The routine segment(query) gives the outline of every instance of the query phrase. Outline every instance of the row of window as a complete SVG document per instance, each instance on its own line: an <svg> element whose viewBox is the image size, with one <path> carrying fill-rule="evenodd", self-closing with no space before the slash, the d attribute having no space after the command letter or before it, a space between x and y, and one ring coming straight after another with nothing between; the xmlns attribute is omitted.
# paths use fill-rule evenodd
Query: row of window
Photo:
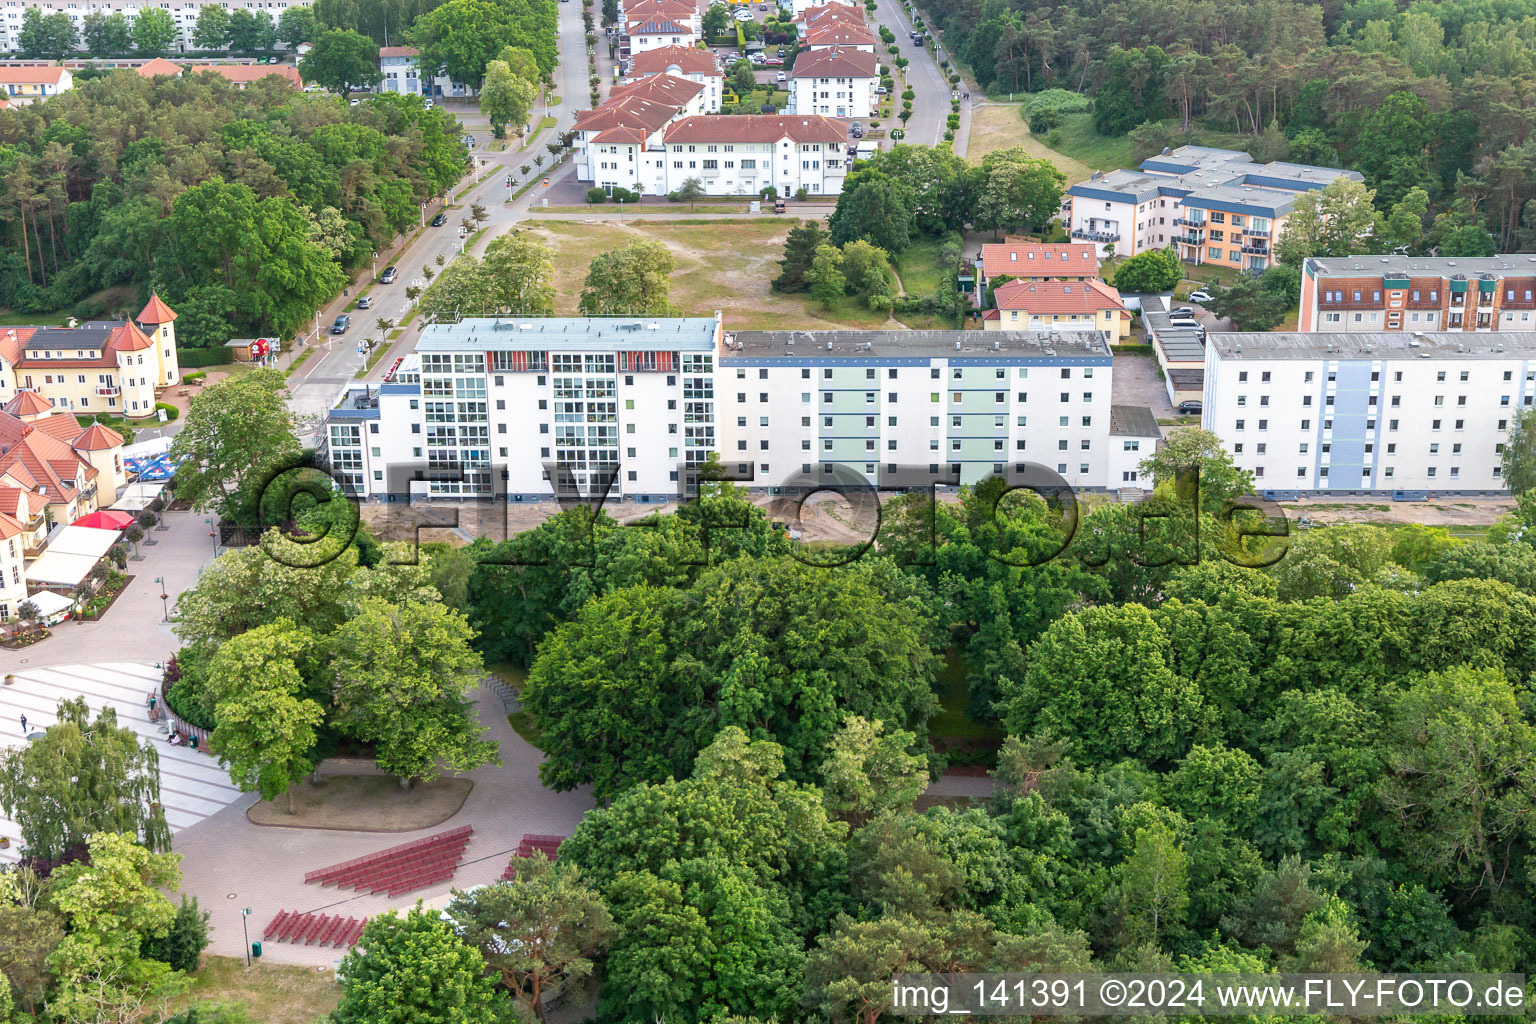
<svg viewBox="0 0 1536 1024"><path fill-rule="evenodd" d="M1431 431L1438 431L1442 429L1443 420L1435 417L1431 422ZM1393 418L1388 421L1388 431L1395 431L1399 429L1400 419ZM1299 430L1310 431L1312 421L1309 419L1301 419ZM1234 425L1236 431L1246 430L1246 419L1237 419ZM1377 420L1367 419L1365 428L1367 432L1376 430ZM1261 431L1268 429L1268 419L1258 419L1256 428ZM1323 429L1327 431L1333 429L1333 419L1326 417L1323 421ZM1465 419L1456 419L1454 429L1459 430L1464 429ZM1507 419L1499 419L1497 429L1501 431L1507 429ZM1533 405L1533 396L1526 396L1523 403L1528 407Z"/></svg>
<svg viewBox="0 0 1536 1024"><path fill-rule="evenodd" d="M952 405L964 404L965 391L952 391L949 396ZM822 392L822 400L824 404L834 404L836 392ZM1007 403L1007 392L994 392L994 402L998 404ZM899 404L899 392L888 392L886 398L887 404ZM865 404L875 404L877 397L877 392L864 392ZM1081 392L1083 402L1090 403L1094 400L1094 393L1090 391ZM739 405L747 402L747 393L738 391L735 399ZM941 402L942 392L930 392L930 403ZM1059 401L1063 403L1071 401L1071 392L1059 392ZM811 399L812 392L801 392L801 404L809 404ZM760 392L758 396L758 402L766 404L770 400L768 392ZM1021 403L1028 402L1028 392L1017 392L1017 401Z"/></svg>
<svg viewBox="0 0 1536 1024"><path fill-rule="evenodd" d="M1383 477L1389 479L1395 478L1395 467L1387 466L1382 469ZM1265 466L1254 466L1253 472L1256 479L1262 479L1265 475ZM1450 479L1460 479L1460 467L1451 466L1448 475ZM1330 478L1330 467L1324 466L1318 469L1319 478L1326 479ZM1297 467L1297 478L1306 478L1310 472L1309 467ZM1425 475L1430 478L1437 478L1437 467L1431 466L1425 468ZM1372 473L1372 467L1361 467L1361 479L1368 479ZM1500 467L1494 466L1490 475L1495 479L1499 479L1502 475Z"/></svg>
<svg viewBox="0 0 1536 1024"><path fill-rule="evenodd" d="M952 379L962 380L967 369L962 367L952 367ZM1059 371L1059 378L1065 380L1072 379L1072 367L1061 367ZM1082 379L1092 379L1094 375L1094 367L1082 367L1081 374ZM937 367L929 367L929 379L941 379L941 369ZM1001 380L1006 379L1007 373L1004 368L995 368L994 379ZM865 380L877 380L875 368L865 368ZM757 372L757 379L767 381L769 372L767 368L759 368ZM890 367L887 371L887 379L894 380L898 378L898 368ZM1027 379L1029 375L1029 367L1019 367L1017 376L1021 379ZM824 368L822 372L823 379L829 380L833 379L834 372L833 368ZM737 367L736 372L736 379L741 380L746 379L746 368ZM812 371L808 368L801 368L801 379L810 379ZM1244 375L1239 379L1247 379Z"/></svg>

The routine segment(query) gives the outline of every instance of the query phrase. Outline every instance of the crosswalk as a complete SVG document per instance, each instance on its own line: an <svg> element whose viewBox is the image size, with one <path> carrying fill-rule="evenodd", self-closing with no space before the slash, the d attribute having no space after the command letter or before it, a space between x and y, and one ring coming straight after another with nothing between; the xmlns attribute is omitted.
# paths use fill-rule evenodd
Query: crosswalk
<svg viewBox="0 0 1536 1024"><path fill-rule="evenodd" d="M24 743L20 720L25 714L30 733L57 723L57 705L62 699L84 697L94 716L104 706L114 707L119 725L134 729L142 741L153 744L159 756L161 801L171 832L181 831L225 807L241 796L218 761L208 754L169 744L163 722L149 722L145 696L157 690L162 671L151 663L110 663L43 668L15 673L14 685L0 687L0 746L16 747ZM21 836L16 824L0 815L0 835L11 838L10 846L0 850L0 862L15 862L20 858Z"/></svg>

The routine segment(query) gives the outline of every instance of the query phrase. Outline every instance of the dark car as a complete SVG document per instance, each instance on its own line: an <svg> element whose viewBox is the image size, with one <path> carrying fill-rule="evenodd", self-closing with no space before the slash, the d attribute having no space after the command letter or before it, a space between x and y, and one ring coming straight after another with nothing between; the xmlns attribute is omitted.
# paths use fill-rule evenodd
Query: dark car
<svg viewBox="0 0 1536 1024"><path fill-rule="evenodd" d="M1187 400L1180 403L1177 407L1177 411L1181 414L1199 414L1203 412L1203 402L1198 400Z"/></svg>
<svg viewBox="0 0 1536 1024"><path fill-rule="evenodd" d="M397 268L393 266L388 266L378 280L383 284L391 284L397 279Z"/></svg>
<svg viewBox="0 0 1536 1024"><path fill-rule="evenodd" d="M432 227L440 227L446 225L446 214L439 212L430 222Z"/></svg>
<svg viewBox="0 0 1536 1024"><path fill-rule="evenodd" d="M345 313L337 316L332 326L330 334L337 335L345 333L350 326L351 322L351 317Z"/></svg>

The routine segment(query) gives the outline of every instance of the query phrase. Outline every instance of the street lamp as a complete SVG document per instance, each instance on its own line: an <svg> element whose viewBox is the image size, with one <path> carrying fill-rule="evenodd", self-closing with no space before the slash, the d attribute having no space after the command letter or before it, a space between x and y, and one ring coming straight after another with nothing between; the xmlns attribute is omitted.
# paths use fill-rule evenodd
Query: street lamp
<svg viewBox="0 0 1536 1024"><path fill-rule="evenodd" d="M213 552L216 558L218 554L218 536L213 519L210 517L205 519L205 524L209 526L209 535L213 540Z"/></svg>
<svg viewBox="0 0 1536 1024"><path fill-rule="evenodd" d="M375 279L377 276L377 261L380 255L378 251L372 251L372 275Z"/></svg>
<svg viewBox="0 0 1536 1024"><path fill-rule="evenodd" d="M163 608L163 617L162 622L169 622L168 611L168 590L166 581L164 577L155 577L154 581L160 585Z"/></svg>
<svg viewBox="0 0 1536 1024"><path fill-rule="evenodd" d="M248 907L242 908L242 930L243 934L247 967L251 966L251 949L248 934L247 920L252 910Z"/></svg>
<svg viewBox="0 0 1536 1024"><path fill-rule="evenodd" d="M420 226L425 227L425 212L427 204L425 201L420 204Z"/></svg>

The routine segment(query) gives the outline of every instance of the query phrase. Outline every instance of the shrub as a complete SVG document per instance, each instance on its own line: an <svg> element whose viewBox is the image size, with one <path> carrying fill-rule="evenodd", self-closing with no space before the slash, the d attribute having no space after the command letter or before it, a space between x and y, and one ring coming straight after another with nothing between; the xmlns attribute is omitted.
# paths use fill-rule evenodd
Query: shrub
<svg viewBox="0 0 1536 1024"><path fill-rule="evenodd" d="M167 422L175 421L179 415L179 410L174 406L164 403L155 403L155 409L165 411Z"/></svg>
<svg viewBox="0 0 1536 1024"><path fill-rule="evenodd" d="M802 186L796 191L795 198L799 201L804 201L808 198L809 192L808 187Z"/></svg>
<svg viewBox="0 0 1536 1024"><path fill-rule="evenodd" d="M1025 101L1023 109L1024 117L1033 125L1033 114L1038 110L1050 108L1061 114L1087 112L1091 110L1092 102L1090 97L1067 89L1053 88L1031 95Z"/></svg>
<svg viewBox="0 0 1536 1024"><path fill-rule="evenodd" d="M151 936L144 939L142 952L145 957L169 964L172 969L188 972L198 969L202 951L208 944L208 913L201 910L195 896L190 899L183 898L167 933L163 936Z"/></svg>
<svg viewBox="0 0 1536 1024"><path fill-rule="evenodd" d="M207 665L212 656L199 647L185 647L175 655L166 670L166 703L178 717L194 726L210 730L215 727L214 714L205 690Z"/></svg>
<svg viewBox="0 0 1536 1024"><path fill-rule="evenodd" d="M599 187L588 188L586 195L586 200L588 204L601 204L607 201L607 193L603 188Z"/></svg>
<svg viewBox="0 0 1536 1024"><path fill-rule="evenodd" d="M76 303L72 308L71 313L77 320L84 321L96 319L102 316L106 311L106 304L102 300L92 297L87 297Z"/></svg>
<svg viewBox="0 0 1536 1024"><path fill-rule="evenodd" d="M947 117L946 122L947 127L952 130L958 129L960 119L957 114L952 114Z"/></svg>
<svg viewBox="0 0 1536 1024"><path fill-rule="evenodd" d="M1030 113L1026 104L1026 116L1031 132L1038 135L1047 133L1060 126L1063 116L1060 110L1054 107L1041 107Z"/></svg>
<svg viewBox="0 0 1536 1024"><path fill-rule="evenodd" d="M902 99L909 102L915 99L915 92L911 87L907 87L901 94Z"/></svg>
<svg viewBox="0 0 1536 1024"><path fill-rule="evenodd" d="M233 350L222 346L215 348L177 348L177 361L182 368L190 367L194 368L212 366L225 365L233 362Z"/></svg>

